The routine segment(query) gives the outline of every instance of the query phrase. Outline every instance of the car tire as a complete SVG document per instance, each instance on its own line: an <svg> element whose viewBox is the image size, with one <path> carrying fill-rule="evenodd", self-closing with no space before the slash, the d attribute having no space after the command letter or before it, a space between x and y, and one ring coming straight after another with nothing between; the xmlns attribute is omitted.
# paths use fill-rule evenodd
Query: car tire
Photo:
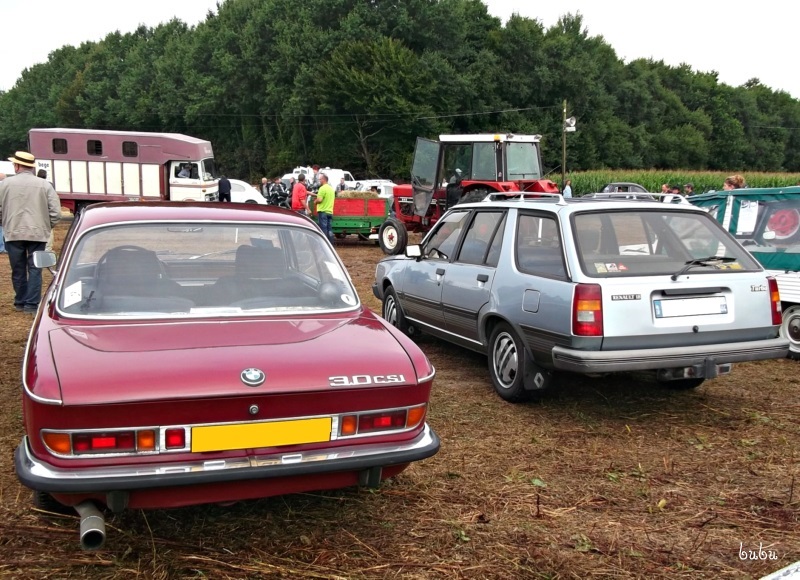
<svg viewBox="0 0 800 580"><path fill-rule="evenodd" d="M253 199L249 199L244 202L247 204L257 204L259 203L255 200Z"/></svg>
<svg viewBox="0 0 800 580"><path fill-rule="evenodd" d="M470 203L482 201L490 192L488 189L482 188L478 188L470 191L465 194L457 201L455 205L466 203Z"/></svg>
<svg viewBox="0 0 800 580"><path fill-rule="evenodd" d="M509 402L516 403L531 399L533 392L525 389L524 380L525 348L521 340L513 329L506 322L500 322L494 328L490 337L488 357L488 365L491 378L495 390L500 397Z"/></svg>
<svg viewBox="0 0 800 580"><path fill-rule="evenodd" d="M782 321L780 329L780 335L789 340L789 352L787 357L794 360L800 360L800 306L794 305L785 309L782 314Z"/></svg>
<svg viewBox="0 0 800 580"><path fill-rule="evenodd" d="M395 218L387 218L380 227L378 238L381 249L387 255L397 255L405 251L408 241L408 234L404 224Z"/></svg>
<svg viewBox="0 0 800 580"><path fill-rule="evenodd" d="M403 312L396 293L391 285L385 291L382 306L381 315L387 322L408 336L413 336L417 334L414 327L408 323Z"/></svg>

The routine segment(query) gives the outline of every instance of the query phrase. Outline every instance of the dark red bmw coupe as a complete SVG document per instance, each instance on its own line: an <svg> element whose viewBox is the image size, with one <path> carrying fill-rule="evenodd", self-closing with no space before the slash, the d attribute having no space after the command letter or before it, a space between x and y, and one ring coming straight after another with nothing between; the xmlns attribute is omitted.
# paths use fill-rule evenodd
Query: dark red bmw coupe
<svg viewBox="0 0 800 580"><path fill-rule="evenodd" d="M97 549L104 541L103 509L158 508L259 498L273 495L359 485L372 486L438 451L440 441L425 421L434 368L414 343L363 306L337 254L313 222L295 213L263 206L162 203L116 203L92 205L78 216L65 241L52 282L35 319L26 350L22 375L25 436L15 453L16 473L40 506L74 506L82 516L82 546ZM41 252L35 256L38 266L56 266L55 255Z"/></svg>

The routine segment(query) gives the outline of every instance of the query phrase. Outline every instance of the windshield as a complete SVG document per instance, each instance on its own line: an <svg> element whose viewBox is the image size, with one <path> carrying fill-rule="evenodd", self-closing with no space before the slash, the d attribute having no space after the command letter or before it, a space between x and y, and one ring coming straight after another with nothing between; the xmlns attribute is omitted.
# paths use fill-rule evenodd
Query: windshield
<svg viewBox="0 0 800 580"><path fill-rule="evenodd" d="M506 149L507 155L507 169L508 173L507 178L510 180L537 180L542 177L540 168L537 144L529 142L519 143L513 142L509 142Z"/></svg>
<svg viewBox="0 0 800 580"><path fill-rule="evenodd" d="M693 274L699 274L726 271L760 270L758 263L707 214L693 212L643 211L595 212L579 213L573 216L573 230L583 271L590 277L615 277L645 275L674 274L689 264L700 266L692 270Z"/></svg>
<svg viewBox="0 0 800 580"><path fill-rule="evenodd" d="M203 176L204 180L216 179L220 177L215 162L214 158L207 158L202 161L203 171Z"/></svg>
<svg viewBox="0 0 800 580"><path fill-rule="evenodd" d="M230 316L349 310L358 305L358 298L338 259L318 231L273 224L218 224L158 223L117 224L92 230L84 234L68 259L64 281L59 291L58 306L61 312L69 316L92 317L159 317Z"/></svg>

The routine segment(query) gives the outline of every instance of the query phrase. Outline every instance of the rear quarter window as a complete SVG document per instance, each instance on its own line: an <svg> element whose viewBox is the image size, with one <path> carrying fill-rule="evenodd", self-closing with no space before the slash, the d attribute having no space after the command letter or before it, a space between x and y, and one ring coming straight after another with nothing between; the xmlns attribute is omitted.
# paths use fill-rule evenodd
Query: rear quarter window
<svg viewBox="0 0 800 580"><path fill-rule="evenodd" d="M566 277L563 255L563 247L557 222L553 217L530 214L521 214L518 219L515 253L517 267L521 272L548 277Z"/></svg>

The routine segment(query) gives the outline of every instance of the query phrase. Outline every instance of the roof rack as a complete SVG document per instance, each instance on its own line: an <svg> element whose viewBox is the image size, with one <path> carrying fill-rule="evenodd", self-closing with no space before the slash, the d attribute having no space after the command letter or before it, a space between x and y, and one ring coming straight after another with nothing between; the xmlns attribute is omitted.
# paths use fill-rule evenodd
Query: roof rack
<svg viewBox="0 0 800 580"><path fill-rule="evenodd" d="M488 194L486 199L493 201L513 201L517 202L534 201L545 201L550 202L554 201L560 205L566 205L563 195L559 193L529 192L525 191L509 191L507 192L497 192Z"/></svg>
<svg viewBox="0 0 800 580"><path fill-rule="evenodd" d="M662 203L668 203L684 205L692 205L684 195L675 193L627 192L600 192L599 194L583 196L589 199L597 199L599 200L613 198L621 199L631 201L659 201Z"/></svg>

